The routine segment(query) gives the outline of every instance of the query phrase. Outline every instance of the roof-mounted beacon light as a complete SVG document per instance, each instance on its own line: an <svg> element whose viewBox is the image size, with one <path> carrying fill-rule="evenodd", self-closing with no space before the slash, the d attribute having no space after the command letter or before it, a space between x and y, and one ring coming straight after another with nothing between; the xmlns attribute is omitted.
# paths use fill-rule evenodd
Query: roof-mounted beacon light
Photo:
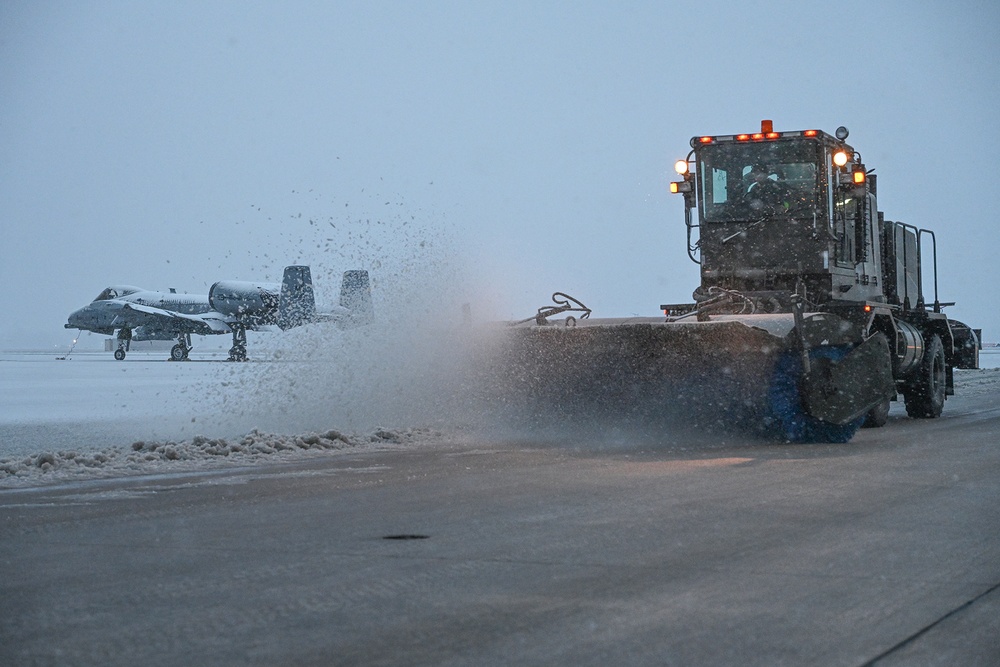
<svg viewBox="0 0 1000 667"><path fill-rule="evenodd" d="M761 134L767 135L774 132L773 127L773 120L761 120Z"/></svg>

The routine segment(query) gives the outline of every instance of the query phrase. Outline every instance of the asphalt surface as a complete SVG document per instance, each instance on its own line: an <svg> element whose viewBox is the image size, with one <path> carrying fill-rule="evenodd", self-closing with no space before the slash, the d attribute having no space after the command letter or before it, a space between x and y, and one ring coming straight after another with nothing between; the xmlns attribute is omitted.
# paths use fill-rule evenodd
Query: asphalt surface
<svg viewBox="0 0 1000 667"><path fill-rule="evenodd" d="M1000 665L1000 412L995 395L950 399L943 419L919 422L895 415L884 429L862 431L849 445L800 446L750 440L678 446L462 442L407 451L353 452L301 463L171 476L142 477L0 492L0 665L399 665L403 664L894 665Z"/></svg>

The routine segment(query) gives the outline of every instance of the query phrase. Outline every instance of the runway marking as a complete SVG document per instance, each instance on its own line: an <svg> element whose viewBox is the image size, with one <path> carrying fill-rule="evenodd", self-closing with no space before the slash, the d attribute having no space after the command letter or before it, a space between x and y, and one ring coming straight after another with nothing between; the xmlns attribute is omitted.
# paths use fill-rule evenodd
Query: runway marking
<svg viewBox="0 0 1000 667"><path fill-rule="evenodd" d="M948 612L929 624L864 664L860 667L872 667L880 661L895 652L907 646L949 618L968 608L981 599L1000 589L1000 583L998 583L971 599Z"/></svg>

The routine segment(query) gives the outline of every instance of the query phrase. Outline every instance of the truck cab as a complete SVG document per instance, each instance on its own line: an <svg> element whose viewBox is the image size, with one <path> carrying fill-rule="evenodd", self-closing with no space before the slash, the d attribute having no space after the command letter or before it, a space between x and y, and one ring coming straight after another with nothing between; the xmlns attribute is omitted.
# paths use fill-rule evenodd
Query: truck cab
<svg viewBox="0 0 1000 667"><path fill-rule="evenodd" d="M813 301L882 301L886 298L881 284L883 255L873 176L867 173L858 153L841 139L818 130L775 132L766 120L760 133L693 137L690 157L681 163L685 180L676 185L685 195L689 237L697 229L698 241L689 244L689 253L701 266L701 292L713 286L762 296L764 307L787 309L781 295L793 292L800 277Z"/></svg>
<svg viewBox="0 0 1000 667"><path fill-rule="evenodd" d="M939 416L945 395L953 393L953 368L977 368L980 332L945 316L937 294L936 240L932 231L900 222L887 221L877 207L877 177L866 169L859 152L846 142L848 131L842 126L832 135L819 130L775 132L771 121L765 119L756 133L692 137L690 154L674 166L683 180L671 184L671 192L684 194L689 257L700 265L701 283L694 293L695 305L661 306L669 321L695 314L703 321L712 313L750 314L812 312L839 316L863 341L880 334L886 338L892 360L892 374L907 400L907 411L913 416ZM933 276L933 301L924 300L923 270ZM933 254L921 253L926 244Z"/></svg>

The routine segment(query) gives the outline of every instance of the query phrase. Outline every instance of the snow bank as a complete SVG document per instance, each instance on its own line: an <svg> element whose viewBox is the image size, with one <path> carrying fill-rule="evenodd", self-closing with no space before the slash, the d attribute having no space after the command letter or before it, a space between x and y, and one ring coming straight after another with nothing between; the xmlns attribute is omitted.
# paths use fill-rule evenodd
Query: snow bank
<svg viewBox="0 0 1000 667"><path fill-rule="evenodd" d="M325 457L344 452L410 448L450 443L457 437L472 438L483 437L483 432L461 425L444 428L378 428L365 435L349 434L335 429L295 435L284 435L253 430L238 439L213 438L199 436L177 441L137 441L126 447L108 447L95 451L48 451L26 456L0 459L0 488L17 488L88 479L185 472L303 460L312 457ZM955 370L956 396L949 399L946 410L960 410L962 399L1000 394L1000 369ZM551 435L535 430L530 436L535 442L547 441Z"/></svg>
<svg viewBox="0 0 1000 667"><path fill-rule="evenodd" d="M1000 394L1000 368L982 368L971 370L962 370L958 369L954 370L955 391L956 397L980 395L995 392Z"/></svg>
<svg viewBox="0 0 1000 667"><path fill-rule="evenodd" d="M443 440L443 434L429 429L378 429L366 436L350 435L335 430L297 435L282 435L253 431L237 440L196 436L189 440L156 442L136 441L129 448L111 447L95 452L62 451L41 453L21 458L0 459L0 488L16 488L61 482L144 474L161 474L244 466L268 462L286 462L327 455L338 452L412 447Z"/></svg>

